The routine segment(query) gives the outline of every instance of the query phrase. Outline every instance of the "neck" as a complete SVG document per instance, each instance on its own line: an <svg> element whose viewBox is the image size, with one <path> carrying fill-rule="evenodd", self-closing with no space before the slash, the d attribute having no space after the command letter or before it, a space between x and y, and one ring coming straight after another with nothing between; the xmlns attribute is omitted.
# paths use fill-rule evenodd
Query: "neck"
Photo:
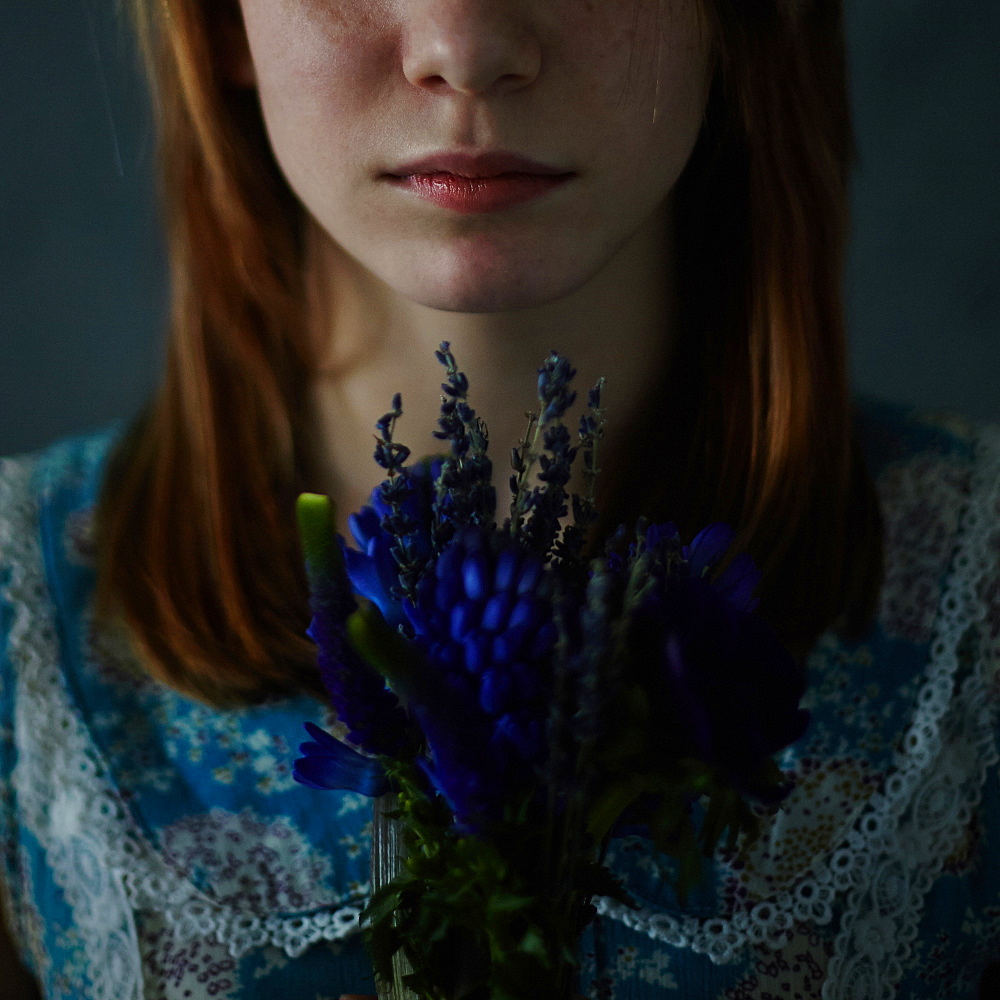
<svg viewBox="0 0 1000 1000"><path fill-rule="evenodd" d="M402 393L404 416L396 423L395 439L409 446L413 459L442 450L442 443L434 438L445 371L433 354L442 340L449 341L458 366L469 377L469 403L489 427L499 521L503 519L508 502L509 455L524 433L526 411L537 411L536 370L552 349L567 357L578 371L573 383L578 399L565 420L575 438L577 415L586 406L587 390L602 376L607 378L602 401L607 420L604 451L622 446L628 428L634 426L673 353L676 306L674 278L672 200L668 201L601 269L576 290L556 300L516 310L475 313L449 312L420 305L399 295L338 248L313 225L307 245L306 273L310 327L321 361L310 385L310 424L318 439L315 489L331 496L337 506L341 532L346 532L346 516L364 502L383 474L372 458L374 423L389 408L394 392ZM576 477L569 489L580 488Z"/></svg>

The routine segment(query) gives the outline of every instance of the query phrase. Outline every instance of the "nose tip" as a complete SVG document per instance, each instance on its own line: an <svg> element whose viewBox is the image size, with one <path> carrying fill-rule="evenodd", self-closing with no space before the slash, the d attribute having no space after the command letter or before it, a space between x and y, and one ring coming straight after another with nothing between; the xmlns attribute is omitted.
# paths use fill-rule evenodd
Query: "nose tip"
<svg viewBox="0 0 1000 1000"><path fill-rule="evenodd" d="M437 94L453 92L469 96L511 92L529 84L537 77L541 64L541 50L536 36L514 20L515 14L492 1L487 4L453 4L432 19L425 18L404 40L403 72L410 83Z"/></svg>
<svg viewBox="0 0 1000 1000"><path fill-rule="evenodd" d="M476 97L489 94L506 93L518 89L524 85L526 81L516 74L505 74L497 79L484 74L477 79L469 78L463 79L454 74L446 77L438 75L416 81L418 85L425 89L438 94L452 92L471 97Z"/></svg>

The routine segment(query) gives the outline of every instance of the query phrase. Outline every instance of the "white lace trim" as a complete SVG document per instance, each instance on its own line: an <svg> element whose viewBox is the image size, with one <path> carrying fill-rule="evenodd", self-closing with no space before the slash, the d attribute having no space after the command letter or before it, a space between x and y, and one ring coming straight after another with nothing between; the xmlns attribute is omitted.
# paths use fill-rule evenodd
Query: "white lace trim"
<svg viewBox="0 0 1000 1000"><path fill-rule="evenodd" d="M141 972L134 911L159 911L179 938L210 937L225 945L234 958L262 945L276 945L294 959L317 941L342 939L358 931L363 900L305 915L264 917L217 903L171 869L142 833L108 777L109 770L72 703L59 667L60 653L41 556L36 502L29 492L33 461L22 459L0 463L0 549L13 572L3 595L16 613L9 637L9 655L16 677L15 735L19 758L12 777L21 822L41 843L56 881L74 912L74 925L83 938L95 1000L130 1000L141 996Z"/></svg>
<svg viewBox="0 0 1000 1000"><path fill-rule="evenodd" d="M595 901L598 912L654 938L704 954L719 965L733 961L749 946L762 945L778 949L795 922L825 925L834 918L834 902L842 896L843 915L822 992L823 1000L890 1000L915 937L926 894L961 838L981 798L986 773L998 760L995 736L996 712L990 694L1000 662L1000 642L990 641L985 627L986 607L976 596L984 581L996 575L996 543L1000 535L1000 432L985 427L976 442L971 494L960 515L959 548L945 589L915 714L882 792L872 797L844 843L796 882L795 886L725 918L702 920L643 909L634 911L607 897ZM971 628L979 640L977 661L956 694L959 644Z"/></svg>

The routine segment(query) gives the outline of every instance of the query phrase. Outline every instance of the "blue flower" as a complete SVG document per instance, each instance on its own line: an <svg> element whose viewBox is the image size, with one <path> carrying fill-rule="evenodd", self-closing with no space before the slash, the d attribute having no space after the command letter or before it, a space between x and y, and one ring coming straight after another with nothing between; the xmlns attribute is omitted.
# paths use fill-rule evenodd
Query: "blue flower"
<svg viewBox="0 0 1000 1000"><path fill-rule="evenodd" d="M396 561L391 551L395 539L383 532L380 526L380 516L374 506L366 505L349 517L349 526L358 549L350 548L340 539L348 576L355 593L371 601L378 606L386 620L395 625L402 623L403 619L399 603L390 593L398 585Z"/></svg>
<svg viewBox="0 0 1000 1000"><path fill-rule="evenodd" d="M415 745L416 740L412 725L401 706L396 695L387 687L383 678L353 650L344 633L344 615L336 615L323 602L315 601L316 612L306 634L317 643L319 671L339 720L348 728L348 740L369 753L379 755L406 756Z"/></svg>
<svg viewBox="0 0 1000 1000"><path fill-rule="evenodd" d="M358 792L367 796L378 796L389 790L389 781L381 765L377 760L363 756L311 722L305 722L304 726L313 740L301 744L299 749L304 756L295 761L293 767L293 778L301 784L318 789L340 789Z"/></svg>
<svg viewBox="0 0 1000 1000"><path fill-rule="evenodd" d="M552 652L556 634L542 559L486 529L471 527L459 532L442 552L432 574L428 574L418 588L416 603L404 602L404 608L414 633L414 642L440 676L447 694L431 704L407 704L426 735L432 759L420 762L433 786L445 797L461 828L470 829L496 817L513 789L523 786L545 755L544 724L548 710Z"/></svg>
<svg viewBox="0 0 1000 1000"><path fill-rule="evenodd" d="M381 522L392 510L382 497L380 485L372 491L369 503L348 518L350 530L358 549L350 548L340 539L348 576L356 593L375 604L389 624L396 628L406 622L401 604L395 594L399 586L398 565L391 551L397 540L382 528ZM417 525L413 538L418 557L426 561L432 554L430 528L433 485L441 469L442 459L438 458L429 463L420 463L407 471L411 489L401 508Z"/></svg>
<svg viewBox="0 0 1000 1000"><path fill-rule="evenodd" d="M648 677L654 715L663 720L659 743L662 751L678 757L696 757L717 768L741 791L767 802L779 802L787 792L761 783L762 768L772 756L804 735L810 715L798 707L805 690L805 673L766 623L742 610L700 577L678 581L639 615L638 630L647 634L641 648L654 655Z"/></svg>
<svg viewBox="0 0 1000 1000"><path fill-rule="evenodd" d="M338 717L348 728L348 740L370 753L392 755L411 753L415 743L415 734L394 693L388 689L382 676L360 658L347 640L346 622L358 605L350 591L334 525L333 510L329 498L316 494L301 494L296 509L302 543L305 551L312 619L306 633L317 644L317 666Z"/></svg>
<svg viewBox="0 0 1000 1000"><path fill-rule="evenodd" d="M727 570L714 582L715 590L721 595L737 610L751 612L758 606L759 600L750 596L760 582L761 574L751 556L745 552L734 557ZM704 527L685 550L691 576L700 578L722 560L735 536L734 530L725 523L717 522Z"/></svg>

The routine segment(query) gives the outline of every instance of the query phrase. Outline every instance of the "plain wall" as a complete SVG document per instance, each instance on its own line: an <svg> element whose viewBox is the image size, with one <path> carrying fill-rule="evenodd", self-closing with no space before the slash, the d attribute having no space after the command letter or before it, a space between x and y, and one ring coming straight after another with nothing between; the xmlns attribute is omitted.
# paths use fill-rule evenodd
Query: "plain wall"
<svg viewBox="0 0 1000 1000"><path fill-rule="evenodd" d="M0 455L29 450L135 412L157 379L167 292L163 246L153 195L151 118L129 28L116 14L116 0L26 0L5 6L0 28ZM851 343L851 376L856 391L1000 422L1000 122L1000 2L990 0L847 0L846 10L854 119L861 161L852 186L853 229L845 294Z"/></svg>

